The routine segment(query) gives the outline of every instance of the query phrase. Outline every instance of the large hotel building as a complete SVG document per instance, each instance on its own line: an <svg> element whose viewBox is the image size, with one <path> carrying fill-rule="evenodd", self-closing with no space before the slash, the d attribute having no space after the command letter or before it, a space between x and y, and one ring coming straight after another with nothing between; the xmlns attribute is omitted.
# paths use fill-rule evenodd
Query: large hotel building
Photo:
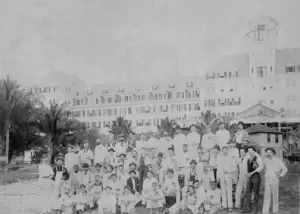
<svg viewBox="0 0 300 214"><path fill-rule="evenodd" d="M277 22L269 17L260 17L249 22L249 33L247 34L251 48L248 53L225 56L216 62L214 66L197 77L185 77L177 76L164 80L158 80L152 83L137 82L100 85L94 85L88 91L85 87L84 83L73 76L57 77L61 80L51 82L48 76L44 84L35 87L35 92L44 94L49 99L56 99L68 103L74 117L85 123L88 128L98 127L100 128L111 124L119 115L131 121L133 126L158 125L162 118L168 117L182 123L199 119L202 111L210 110L218 116L236 116L241 112L259 103L284 114L286 118L300 122L300 94L298 90L300 86L300 49L276 49L277 27ZM56 85L57 82L61 85Z"/></svg>

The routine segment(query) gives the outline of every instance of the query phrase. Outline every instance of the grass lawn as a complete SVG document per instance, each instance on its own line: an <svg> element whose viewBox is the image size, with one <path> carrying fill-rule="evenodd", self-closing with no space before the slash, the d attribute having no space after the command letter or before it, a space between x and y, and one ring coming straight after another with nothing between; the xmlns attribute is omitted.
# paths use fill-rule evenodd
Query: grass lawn
<svg viewBox="0 0 300 214"><path fill-rule="evenodd" d="M299 205L300 199L299 195L300 185L300 176L297 174L293 174L291 173L282 178L280 185L280 193L279 197L280 211L278 214L299 214ZM0 185L13 183L21 181L35 179L38 177L36 165L31 167L25 170L4 172L1 172L0 181ZM260 206L260 210L262 209L263 197L263 183L262 181L261 189ZM137 213L148 213L148 211L142 208L137 208ZM229 212L225 210L226 211L220 211L216 214L224 214ZM92 212L84 212L90 214L94 212ZM238 212L230 212L234 214Z"/></svg>

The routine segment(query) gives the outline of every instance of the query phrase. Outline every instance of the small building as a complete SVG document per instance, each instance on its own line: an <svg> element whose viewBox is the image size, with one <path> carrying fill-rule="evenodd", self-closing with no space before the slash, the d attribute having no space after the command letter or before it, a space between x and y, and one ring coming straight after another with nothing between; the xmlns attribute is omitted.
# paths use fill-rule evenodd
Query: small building
<svg viewBox="0 0 300 214"><path fill-rule="evenodd" d="M256 124L252 126L246 129L246 130L249 134L250 141L251 140L255 142L259 145L260 153L261 157L264 158L266 157L265 149L269 147L273 148L276 152L276 156L283 160L283 153L284 149L283 144L283 133L279 131L275 128L270 128L260 124Z"/></svg>

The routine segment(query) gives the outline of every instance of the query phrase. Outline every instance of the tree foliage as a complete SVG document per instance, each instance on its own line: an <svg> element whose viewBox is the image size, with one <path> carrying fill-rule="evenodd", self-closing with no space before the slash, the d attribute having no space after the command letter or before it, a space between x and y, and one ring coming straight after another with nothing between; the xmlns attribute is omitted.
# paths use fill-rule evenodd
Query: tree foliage
<svg viewBox="0 0 300 214"><path fill-rule="evenodd" d="M123 118L125 117L118 117L117 116L116 121L113 121L111 129L112 133L116 136L120 136L118 135L123 134L126 140L130 132L132 132L132 126L131 122Z"/></svg>
<svg viewBox="0 0 300 214"><path fill-rule="evenodd" d="M174 129L177 124L176 125L176 121L171 119L171 120L167 117L163 119L162 118L159 126L159 131L161 135L164 131L167 131L170 137L173 137L174 135L175 129Z"/></svg>

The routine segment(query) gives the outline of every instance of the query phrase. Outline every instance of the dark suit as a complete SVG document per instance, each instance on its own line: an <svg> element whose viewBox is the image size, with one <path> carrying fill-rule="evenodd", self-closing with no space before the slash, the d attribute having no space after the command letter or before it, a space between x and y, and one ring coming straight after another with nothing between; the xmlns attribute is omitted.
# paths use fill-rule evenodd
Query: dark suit
<svg viewBox="0 0 300 214"><path fill-rule="evenodd" d="M135 183L135 187L134 189L132 179L131 177L127 179L127 187L128 185L131 189L133 194L134 192L135 194L135 188L136 190L136 191L140 193L140 182L138 178L136 177L134 177Z"/></svg>

